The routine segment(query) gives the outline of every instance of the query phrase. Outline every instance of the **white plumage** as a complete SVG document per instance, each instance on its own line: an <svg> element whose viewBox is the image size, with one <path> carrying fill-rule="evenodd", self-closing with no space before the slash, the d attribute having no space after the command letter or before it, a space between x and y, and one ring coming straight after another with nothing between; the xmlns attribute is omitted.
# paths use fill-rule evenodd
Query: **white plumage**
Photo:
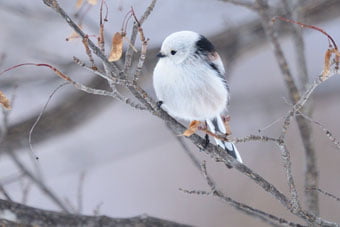
<svg viewBox="0 0 340 227"><path fill-rule="evenodd" d="M190 121L196 120L201 121L206 121L211 131L215 133L218 132L225 134L226 130L220 115L227 109L229 97L229 90L224 75L225 72L222 61L211 43L204 37L194 32L188 31L181 31L169 35L163 42L159 56L160 58L154 70L153 84L158 100L162 101L162 108L168 112L172 116ZM242 160L234 144L215 139L218 145L225 149L235 158L242 163Z"/></svg>

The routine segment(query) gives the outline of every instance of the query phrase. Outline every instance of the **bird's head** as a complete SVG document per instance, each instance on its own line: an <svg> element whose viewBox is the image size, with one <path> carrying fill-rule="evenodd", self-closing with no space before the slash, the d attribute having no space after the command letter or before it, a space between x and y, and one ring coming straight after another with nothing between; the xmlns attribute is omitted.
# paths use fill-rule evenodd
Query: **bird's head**
<svg viewBox="0 0 340 227"><path fill-rule="evenodd" d="M190 31L181 31L179 32L175 32L170 35L163 41L160 52L157 56L160 58L168 59L169 60L176 64L179 64L186 60L189 57L193 56L197 50L196 45L200 38L200 34Z"/></svg>

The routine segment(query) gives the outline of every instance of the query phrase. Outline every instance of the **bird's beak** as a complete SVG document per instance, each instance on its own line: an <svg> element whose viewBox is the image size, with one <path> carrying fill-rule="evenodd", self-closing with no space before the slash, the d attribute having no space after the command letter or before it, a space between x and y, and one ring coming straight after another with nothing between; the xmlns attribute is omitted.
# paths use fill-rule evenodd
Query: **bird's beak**
<svg viewBox="0 0 340 227"><path fill-rule="evenodd" d="M160 52L157 54L157 57L162 58L166 56L167 55L165 55Z"/></svg>

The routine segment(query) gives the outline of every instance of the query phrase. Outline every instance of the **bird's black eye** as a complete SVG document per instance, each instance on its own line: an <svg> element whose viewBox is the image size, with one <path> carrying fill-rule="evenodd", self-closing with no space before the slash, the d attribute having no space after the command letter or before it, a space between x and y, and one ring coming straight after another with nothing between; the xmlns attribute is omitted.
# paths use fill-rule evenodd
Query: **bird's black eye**
<svg viewBox="0 0 340 227"><path fill-rule="evenodd" d="M173 50L169 53L171 53L171 55L174 55L178 52L174 50Z"/></svg>

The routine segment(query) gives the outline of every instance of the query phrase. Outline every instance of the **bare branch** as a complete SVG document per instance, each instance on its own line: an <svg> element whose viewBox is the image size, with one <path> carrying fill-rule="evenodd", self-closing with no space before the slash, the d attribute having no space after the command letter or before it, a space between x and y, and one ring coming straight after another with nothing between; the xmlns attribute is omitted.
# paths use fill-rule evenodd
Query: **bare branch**
<svg viewBox="0 0 340 227"><path fill-rule="evenodd" d="M300 79L300 83L303 90L305 87L308 83L308 75L307 64L305 56L305 46L304 41L302 35L302 31L299 25L294 25L291 30L292 32L292 37L294 42L295 48L296 59L298 70L298 78ZM298 1L294 5L292 1L284 0L282 0L288 18L292 18L295 20L299 21L302 19L301 15L299 11L301 10L303 3L302 1Z"/></svg>
<svg viewBox="0 0 340 227"><path fill-rule="evenodd" d="M223 201L249 215L254 216L262 220L267 223L271 224L275 224L275 227L277 224L284 225L295 226L299 226L299 224L291 223L284 219L275 217L275 216L259 210L238 202L224 195L219 190L217 193L215 183L209 175L208 175L205 162L201 165L199 161L192 153L185 144L182 137L177 136L169 126L168 127L173 133L175 137L179 142L183 149L190 158L194 164L196 168L201 169L204 176L211 190L210 191L196 190L188 190L180 188L180 191L190 194L203 195L213 195L217 197ZM244 142L249 141L253 137L257 139L268 141L272 140L276 142L278 141L275 139L263 137L250 136L249 138L241 139L235 141ZM252 211L253 212L249 212L249 210ZM244 209L239 208L243 207Z"/></svg>
<svg viewBox="0 0 340 227"><path fill-rule="evenodd" d="M143 227L152 226L165 226L172 227L189 226L187 225L181 224L166 220L156 218L145 215L138 216L129 218L112 218L105 216L92 216L69 214L62 213L44 210L27 206L21 204L0 199L0 212L6 211L11 213L16 218L15 223L21 226L29 225L32 226L62 226L66 227L77 226L139 226Z"/></svg>
<svg viewBox="0 0 340 227"><path fill-rule="evenodd" d="M166 124L167 128L168 126L169 131L171 131L174 137L178 142L184 151L190 159L195 167L201 172L201 164L199 159L195 157L195 156L192 151L188 148L184 141L184 137L180 136L178 136L175 132L170 126L169 124Z"/></svg>
<svg viewBox="0 0 340 227"><path fill-rule="evenodd" d="M263 142L274 142L279 144L283 142L281 139L274 138L265 136L251 135L241 138L234 138L229 141L231 141L237 143L242 143L254 141Z"/></svg>
<svg viewBox="0 0 340 227"><path fill-rule="evenodd" d="M275 33L271 23L271 18L269 14L267 0L256 0L258 7L257 11L262 19L262 24L264 29L267 36L271 42L274 48L274 52L282 74L289 92L289 96L292 103L297 103L300 99L300 95L298 89L290 71L287 61L284 55L276 33ZM312 143L311 128L309 123L303 118L298 116L296 119L297 121L300 133L304 146L306 161L305 183L305 187L317 187L318 183L318 173L316 161L316 153ZM318 195L315 193L311 193L306 191L305 194L308 207L313 213L317 215L319 214Z"/></svg>
<svg viewBox="0 0 340 227"><path fill-rule="evenodd" d="M56 92L61 88L68 84L69 83L63 83L53 90L40 113L39 114L36 120L29 131L28 139L30 151L31 151L31 155L33 156L34 161L38 160L39 158L34 154L32 142L32 134L36 126L40 120L48 105L50 101Z"/></svg>
<svg viewBox="0 0 340 227"><path fill-rule="evenodd" d="M189 194L203 195L207 196L211 195L226 203L231 206L240 211L255 218L257 218L263 221L264 222L274 226L302 226L302 225L290 222L282 218L279 218L273 215L260 210L254 208L242 203L236 201L229 197L225 195L219 190L217 188L215 184L212 179L208 175L205 162L203 162L201 166L203 175L205 177L206 181L210 188L210 192L206 191L192 190L181 190Z"/></svg>
<svg viewBox="0 0 340 227"><path fill-rule="evenodd" d="M51 189L50 189L42 182L36 177L23 165L14 152L15 151L9 150L8 149L7 153L15 164L30 180L36 184L40 190L47 195L47 197L51 199L55 204L61 208L64 212L69 213L69 210L61 201L55 194Z"/></svg>
<svg viewBox="0 0 340 227"><path fill-rule="evenodd" d="M131 67L132 65L132 61L134 54L135 51L134 51L132 46L135 44L137 35L138 33L138 26L136 22L135 22L133 26L132 31L129 42L130 42L130 44L125 54L125 61L123 69L124 75L120 75L121 78L125 78L128 73L128 71Z"/></svg>
<svg viewBox="0 0 340 227"><path fill-rule="evenodd" d="M77 194L77 213L81 214L83 207L83 189L84 183L86 172L81 172L80 177L79 175L79 180Z"/></svg>
<svg viewBox="0 0 340 227"><path fill-rule="evenodd" d="M144 35L142 35L141 36L142 46L140 55L136 70L134 74L133 81L135 83L137 82L142 72L142 71L146 57L147 47L148 41L149 40L145 39ZM139 32L142 34L143 34L143 31L141 27L139 27Z"/></svg>
<svg viewBox="0 0 340 227"><path fill-rule="evenodd" d="M139 19L139 23L141 26L150 15L154 8L157 1L158 0L152 0L152 1L145 11L141 18Z"/></svg>
<svg viewBox="0 0 340 227"><path fill-rule="evenodd" d="M133 86L133 82L128 81L130 80L125 79L121 79L113 77L109 77L108 75L98 71L99 70L94 70L93 68L89 67L79 59L75 57L73 57L74 62L76 63L87 70L105 79L110 83L111 83L124 86Z"/></svg>
<svg viewBox="0 0 340 227"><path fill-rule="evenodd" d="M281 144L279 145L281 152L281 157L284 163L284 167L286 171L286 175L288 183L288 185L291 197L291 203L292 211L293 213L297 213L300 209L301 211L301 206L298 199L298 195L294 180L292 173L290 155L290 153L287 148L285 144Z"/></svg>
<svg viewBox="0 0 340 227"><path fill-rule="evenodd" d="M9 194L1 184L0 185L0 191L4 196L7 200L12 201L12 200Z"/></svg>
<svg viewBox="0 0 340 227"><path fill-rule="evenodd" d="M42 0L45 4L53 9L66 20L67 23L73 28L75 32L83 38L83 39L87 37L87 36L81 29L66 13L59 5L59 3L55 0ZM110 63L103 52L89 39L88 38L88 42L89 46L93 52L93 53L97 55L110 70L110 71L116 75L120 74L119 73L119 70L115 64L114 63Z"/></svg>
<svg viewBox="0 0 340 227"><path fill-rule="evenodd" d="M235 201L229 197L221 193L216 193L215 191L214 195L224 202L229 204L234 207L239 207L236 209L239 209L269 224L273 226L290 226L303 227L303 225L291 222L286 220L282 218L277 217L271 214L265 212Z"/></svg>
<svg viewBox="0 0 340 227"><path fill-rule="evenodd" d="M82 42L85 48L86 53L90 61L92 66L91 67L91 68L96 69L95 63L90 49L88 45L88 42L89 38L90 37L86 36L82 39Z"/></svg>
<svg viewBox="0 0 340 227"><path fill-rule="evenodd" d="M308 188L305 190L315 190L325 195L334 199L339 202L340 202L340 198L330 193L318 188Z"/></svg>
<svg viewBox="0 0 340 227"><path fill-rule="evenodd" d="M302 116L311 122L319 126L322 130L323 131L324 131L329 140L335 145L338 150L340 150L340 140L335 137L333 133L329 130L322 124L320 122L316 121L304 114L298 111L298 114Z"/></svg>

